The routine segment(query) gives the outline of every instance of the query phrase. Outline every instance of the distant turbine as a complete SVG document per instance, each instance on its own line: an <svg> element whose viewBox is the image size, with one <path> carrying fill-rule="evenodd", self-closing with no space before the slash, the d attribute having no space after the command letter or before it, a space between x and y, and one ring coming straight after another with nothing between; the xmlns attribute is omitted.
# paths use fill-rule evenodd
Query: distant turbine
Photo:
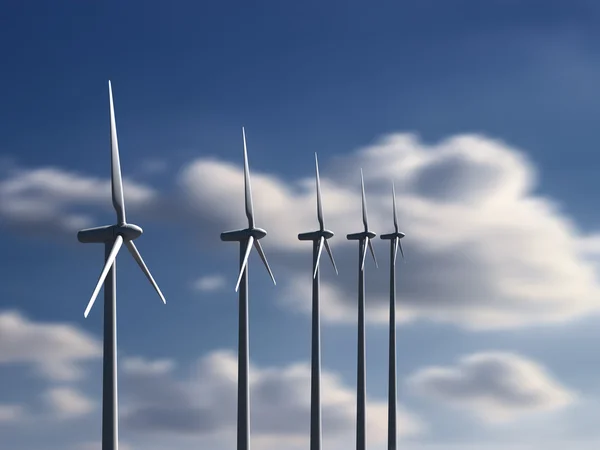
<svg viewBox="0 0 600 450"><path fill-rule="evenodd" d="M80 243L103 243L105 247L105 264L84 314L86 319L103 285L104 289L104 318L103 381L102 418L102 450L118 450L118 415L117 382L116 314L116 256L124 243L164 303L166 303L164 296L150 273L135 245L132 241L142 235L143 231L140 227L126 222L126 218L114 110L111 84L109 80L110 123L111 129L111 172L112 202L117 214L118 224L81 230L77 236Z"/></svg>
<svg viewBox="0 0 600 450"><path fill-rule="evenodd" d="M394 184L392 182L393 213L394 227L394 233L381 235L380 238L386 240L390 240L390 295L389 318L389 377L388 381L389 385L388 390L388 450L397 450L397 383L396 360L396 261L399 248L403 259L404 257L401 240L406 235L398 229L396 205L396 197Z"/></svg>
<svg viewBox="0 0 600 450"><path fill-rule="evenodd" d="M348 240L359 240L359 269L358 292L358 344L357 367L357 417L356 446L357 450L366 450L366 366L365 343L365 297L364 274L364 265L366 257L367 247L369 248L377 266L372 240L377 235L368 229L368 222L363 173L361 168L362 211L364 231L357 233L347 235Z"/></svg>
<svg viewBox="0 0 600 450"><path fill-rule="evenodd" d="M265 230L255 227L252 197L248 161L245 131L242 126L244 150L245 209L248 220L248 228L239 230L224 232L220 235L222 241L231 241L240 242L240 271L235 290L237 292L239 287L239 319L238 368L238 406L237 429L237 450L248 450L250 446L249 386L249 357L248 304L248 260L253 244L259 254L274 284L275 280L259 240L268 234Z"/></svg>
<svg viewBox="0 0 600 450"><path fill-rule="evenodd" d="M311 381L311 414L310 437L310 450L321 450L322 438L321 404L320 397L321 352L320 347L320 313L319 298L320 288L319 263L323 248L325 247L335 270L337 275L337 269L328 240L335 235L334 233L324 228L322 204L318 163L317 156L315 152L316 176L317 208L317 215L320 226L319 230L298 235L299 240L306 241L313 241L312 320Z"/></svg>

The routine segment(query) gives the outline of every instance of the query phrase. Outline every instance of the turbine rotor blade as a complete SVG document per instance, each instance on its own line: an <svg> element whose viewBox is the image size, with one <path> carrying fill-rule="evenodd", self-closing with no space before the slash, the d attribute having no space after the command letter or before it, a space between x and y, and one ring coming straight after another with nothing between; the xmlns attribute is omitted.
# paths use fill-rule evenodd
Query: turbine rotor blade
<svg viewBox="0 0 600 450"><path fill-rule="evenodd" d="M316 278L317 273L322 252L325 240L323 236L321 236L319 241L319 245L317 254L315 267L313 275L313 278Z"/></svg>
<svg viewBox="0 0 600 450"><path fill-rule="evenodd" d="M323 230L324 228L323 210L322 205L321 189L320 182L319 170L317 154L315 152L316 174L316 179L317 201L317 210L318 220L320 225L320 229Z"/></svg>
<svg viewBox="0 0 600 450"><path fill-rule="evenodd" d="M114 244L99 278L90 300L86 308L84 313L84 317L87 318L91 309L106 278L109 271L110 270L123 243L123 238L119 235L115 240Z"/></svg>
<svg viewBox="0 0 600 450"><path fill-rule="evenodd" d="M111 139L111 178L112 200L117 216L119 224L123 224L126 223L126 218L124 202L124 197L122 180L118 144L114 106L111 83L109 80L110 123Z"/></svg>
<svg viewBox="0 0 600 450"><path fill-rule="evenodd" d="M325 248L329 256L335 271L338 276L339 274L339 273L334 260L331 248L330 247L328 240L326 240L324 241L325 245Z"/></svg>
<svg viewBox="0 0 600 450"><path fill-rule="evenodd" d="M397 213L396 202L396 196L394 183L392 180L392 184L393 204L393 215L395 230L396 234L398 231Z"/></svg>
<svg viewBox="0 0 600 450"><path fill-rule="evenodd" d="M378 268L378 264L376 259L373 245L371 239L368 239L368 246L369 248L375 263L376 267Z"/></svg>
<svg viewBox="0 0 600 450"><path fill-rule="evenodd" d="M248 160L246 139L244 126L242 128L243 137L244 153L244 171L245 193L245 203L246 213L249 223L249 228L254 228L254 212L253 207L251 186Z"/></svg>
<svg viewBox="0 0 600 450"><path fill-rule="evenodd" d="M274 284L276 286L276 282L273 274L270 268L265 254L259 241L255 240L254 244L256 249L258 252L267 270Z"/></svg>
<svg viewBox="0 0 600 450"><path fill-rule="evenodd" d="M364 180L362 168L361 169L361 180L362 202L362 210L363 222L365 229L365 231L368 231L368 224L367 211L366 200L364 184Z"/></svg>
<svg viewBox="0 0 600 450"><path fill-rule="evenodd" d="M166 304L166 300L160 289L155 281L152 276L149 270L144 262L142 257L136 247L133 241L128 241L124 243L128 249L152 285L164 304Z"/></svg>
<svg viewBox="0 0 600 450"><path fill-rule="evenodd" d="M399 245L399 240L396 236L394 239L394 253L393 260L394 266L396 262Z"/></svg>
<svg viewBox="0 0 600 450"><path fill-rule="evenodd" d="M364 249L363 253L361 257L361 270L364 270L364 266L366 257L368 242L369 242L369 238L367 236L365 239L364 245Z"/></svg>
<svg viewBox="0 0 600 450"><path fill-rule="evenodd" d="M254 237L250 235L247 245L243 262L241 266L239 276L236 285L235 290L237 293L242 276L248 263L249 255L252 248L253 240L254 242Z"/></svg>
<svg viewBox="0 0 600 450"><path fill-rule="evenodd" d="M405 260L405 259L402 246L401 241L398 237L398 244L401 254L403 260Z"/></svg>

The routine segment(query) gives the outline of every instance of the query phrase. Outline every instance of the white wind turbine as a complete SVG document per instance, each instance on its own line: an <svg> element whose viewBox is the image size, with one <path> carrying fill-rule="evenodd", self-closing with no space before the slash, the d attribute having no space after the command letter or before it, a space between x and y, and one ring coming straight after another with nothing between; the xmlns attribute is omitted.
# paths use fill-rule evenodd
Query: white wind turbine
<svg viewBox="0 0 600 450"><path fill-rule="evenodd" d="M321 359L320 336L320 307L319 303L320 289L319 262L324 246L337 273L337 269L328 240L335 234L324 228L324 224L321 193L318 163L317 156L315 152L317 207L317 215L320 226L319 230L298 235L299 240L313 241L312 320L311 378L311 414L310 437L310 450L321 450L322 440L321 402L320 397Z"/></svg>
<svg viewBox="0 0 600 450"><path fill-rule="evenodd" d="M220 235L222 241L230 241L240 242L240 270L235 290L239 292L239 331L238 354L238 394L237 417L237 450L248 450L250 446L249 386L249 341L248 318L248 260L253 244L259 254L274 284L275 280L259 240L266 236L267 232L263 229L255 227L254 215L248 161L245 131L242 126L244 153L245 208L248 221L248 228L239 230L224 232Z"/></svg>
<svg viewBox="0 0 600 450"><path fill-rule="evenodd" d="M84 314L87 317L102 287L104 288L103 376L102 421L102 450L118 450L118 410L117 385L116 306L116 256L124 243L164 303L167 302L144 262L133 241L142 235L143 231L139 226L126 223L126 217L116 128L111 84L109 80L110 123L111 133L111 174L112 200L117 216L117 224L81 230L77 236L80 243L103 243L105 247L105 264Z"/></svg>
<svg viewBox="0 0 600 450"><path fill-rule="evenodd" d="M375 263L377 265L372 240L377 235L373 232L369 231L367 213L363 173L361 168L362 213L364 228L362 232L347 235L348 240L359 240L359 263L358 296L358 316L357 383L357 413L356 450L366 450L366 364L365 341L365 297L364 274L364 265L366 257L367 247L369 247Z"/></svg>
<svg viewBox="0 0 600 450"><path fill-rule="evenodd" d="M396 341L396 261L399 248L403 259L404 255L402 247L401 239L405 237L404 233L399 231L397 218L396 203L396 197L394 184L392 185L394 232L379 236L384 240L390 240L390 293L389 316L389 363L388 386L388 450L397 450L397 384Z"/></svg>

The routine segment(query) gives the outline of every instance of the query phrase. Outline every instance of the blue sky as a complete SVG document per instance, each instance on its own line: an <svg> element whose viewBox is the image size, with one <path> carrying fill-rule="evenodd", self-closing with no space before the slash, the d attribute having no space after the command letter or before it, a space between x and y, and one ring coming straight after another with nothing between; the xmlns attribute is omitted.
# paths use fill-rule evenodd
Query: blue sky
<svg viewBox="0 0 600 450"><path fill-rule="evenodd" d="M487 449L596 448L600 440L593 419L598 413L600 360L589 343L598 340L600 220L592 194L598 190L595 118L600 114L598 39L599 8L593 1L453 1L443 2L275 2L214 4L118 2L8 5L0 21L3 98L0 113L0 241L4 278L0 290L0 401L0 431L13 450L92 449L100 437L101 302L86 320L82 314L101 268L102 248L75 242L78 227L114 223L108 187L109 164L108 79L112 80L129 220L145 228L137 245L169 302L164 307L126 252L118 258L119 345L122 405L121 434L129 448L232 448L237 334L236 245L219 242L219 231L243 226L241 125L246 127L258 225L270 232L262 243L279 284L274 288L255 254L251 260L250 347L255 374L252 422L256 449L304 449L309 411L302 397L308 385L310 245L297 242L296 234L316 227L313 152L320 158L326 224L337 234L331 243L341 271L323 270L323 364L328 373L324 429L327 449L350 448L354 428L356 249L343 235L360 230L359 168L364 167L370 218L378 234L392 230L389 179L396 180L407 262L399 268L399 381L404 449ZM369 435L373 449L385 448L387 243L375 241L380 268L367 267ZM290 395L279 398L269 390L280 383ZM188 419L183 425L172 419L177 413Z"/></svg>

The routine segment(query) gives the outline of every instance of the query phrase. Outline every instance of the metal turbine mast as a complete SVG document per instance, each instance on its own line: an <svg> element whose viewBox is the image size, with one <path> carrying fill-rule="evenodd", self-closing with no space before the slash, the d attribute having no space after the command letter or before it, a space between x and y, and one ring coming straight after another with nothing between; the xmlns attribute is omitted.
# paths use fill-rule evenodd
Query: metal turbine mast
<svg viewBox="0 0 600 450"><path fill-rule="evenodd" d="M317 154L315 152L317 205L317 215L320 226L319 230L298 235L299 240L313 242L312 319L311 377L311 414L310 437L310 450L321 450L322 442L322 428L321 411L320 388L321 366L320 331L320 310L319 301L320 287L319 264L323 248L325 247L337 275L338 271L328 241L335 234L324 228L323 212Z"/></svg>
<svg viewBox="0 0 600 450"><path fill-rule="evenodd" d="M117 224L81 230L77 236L80 243L103 243L105 247L105 264L84 314L87 318L102 286L104 289L103 384L102 413L102 450L118 450L118 412L117 389L117 357L116 334L116 256L124 243L164 303L165 299L134 244L133 240L141 236L144 231L139 226L126 223L126 217L116 128L111 84L109 80L110 121L111 131L111 172L112 202L117 214Z"/></svg>
<svg viewBox="0 0 600 450"><path fill-rule="evenodd" d="M399 231L398 227L396 205L396 197L394 184L392 184L394 232L380 236L381 239L390 241L390 295L389 318L389 360L388 415L388 450L397 450L397 393L396 348L396 261L399 248L403 259L404 257L401 241L405 234Z"/></svg>
<svg viewBox="0 0 600 450"><path fill-rule="evenodd" d="M361 232L347 235L347 240L359 240L359 246L358 301L358 328L357 373L357 415L356 450L366 450L366 365L365 342L365 297L364 274L364 265L366 257L367 246L370 250L377 267L377 263L372 243L372 239L376 237L376 233L369 231L368 224L363 172L361 168L362 211L364 230Z"/></svg>
<svg viewBox="0 0 600 450"><path fill-rule="evenodd" d="M253 244L259 254L274 284L275 280L259 240L266 236L267 232L263 229L255 227L254 215L246 143L245 131L242 126L244 155L245 205L249 228L225 232L220 235L222 241L230 241L240 242L240 271L235 290L239 295L239 332L238 355L238 387L237 450L248 450L250 446L249 386L249 354L248 305L248 260Z"/></svg>

